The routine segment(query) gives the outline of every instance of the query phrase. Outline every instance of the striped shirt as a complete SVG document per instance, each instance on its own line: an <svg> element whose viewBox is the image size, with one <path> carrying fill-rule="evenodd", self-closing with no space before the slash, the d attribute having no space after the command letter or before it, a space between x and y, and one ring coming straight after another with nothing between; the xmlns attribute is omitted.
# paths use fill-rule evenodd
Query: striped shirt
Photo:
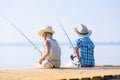
<svg viewBox="0 0 120 80"><path fill-rule="evenodd" d="M94 54L94 46L95 48L94 44L89 37L84 37L86 38L80 38L76 40L76 43L75 48L78 48L79 49L80 57L81 66L84 67L90 67L95 65Z"/></svg>

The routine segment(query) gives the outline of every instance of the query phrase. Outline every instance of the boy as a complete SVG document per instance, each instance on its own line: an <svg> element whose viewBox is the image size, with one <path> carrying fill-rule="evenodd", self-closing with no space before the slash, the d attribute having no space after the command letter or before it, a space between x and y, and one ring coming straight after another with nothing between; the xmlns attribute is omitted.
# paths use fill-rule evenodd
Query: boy
<svg viewBox="0 0 120 80"><path fill-rule="evenodd" d="M82 24L78 27L77 27L74 29L76 34L79 36L79 39L76 40L76 44L74 50L75 53L78 60L78 63L81 63L81 67L93 67L95 65L94 54L94 46L95 48L94 44L89 37L92 33L92 31L87 29L88 28L84 25Z"/></svg>
<svg viewBox="0 0 120 80"><path fill-rule="evenodd" d="M44 42L44 52L41 57L39 61L39 63L41 68L59 68L61 63L61 58L60 60L61 56L61 50L59 46L59 45L55 39L53 39L53 37L54 31L53 31L51 26L46 26L48 27L45 27L38 32L39 36L43 38Z"/></svg>

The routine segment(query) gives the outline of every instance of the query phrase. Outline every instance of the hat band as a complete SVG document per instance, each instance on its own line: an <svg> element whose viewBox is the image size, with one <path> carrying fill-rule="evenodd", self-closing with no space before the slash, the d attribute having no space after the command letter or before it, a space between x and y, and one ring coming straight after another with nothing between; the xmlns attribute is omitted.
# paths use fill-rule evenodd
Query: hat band
<svg viewBox="0 0 120 80"><path fill-rule="evenodd" d="M81 33L77 31L77 33L81 34L82 35L87 35L88 33L89 32L85 33Z"/></svg>

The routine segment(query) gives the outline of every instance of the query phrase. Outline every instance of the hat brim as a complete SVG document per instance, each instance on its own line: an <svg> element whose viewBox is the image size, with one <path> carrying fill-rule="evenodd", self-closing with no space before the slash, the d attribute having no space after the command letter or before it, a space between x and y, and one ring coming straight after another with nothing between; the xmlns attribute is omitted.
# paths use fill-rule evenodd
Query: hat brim
<svg viewBox="0 0 120 80"><path fill-rule="evenodd" d="M83 35L79 33L78 34L77 28L74 28L75 33L80 37L87 37L91 36L92 32L92 30L88 30L88 34L84 35Z"/></svg>
<svg viewBox="0 0 120 80"><path fill-rule="evenodd" d="M44 32L48 32L54 34L54 31L46 29L42 30L41 29L38 33L39 37L40 35L41 37Z"/></svg>

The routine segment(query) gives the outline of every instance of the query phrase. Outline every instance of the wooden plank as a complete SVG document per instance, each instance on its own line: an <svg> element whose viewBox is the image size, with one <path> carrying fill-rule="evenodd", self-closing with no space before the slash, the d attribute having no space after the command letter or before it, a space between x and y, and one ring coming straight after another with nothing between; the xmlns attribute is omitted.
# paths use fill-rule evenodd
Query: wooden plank
<svg viewBox="0 0 120 80"><path fill-rule="evenodd" d="M91 78L89 77L87 78L81 78L81 80L91 80Z"/></svg>
<svg viewBox="0 0 120 80"><path fill-rule="evenodd" d="M70 80L79 80L79 78L70 78L72 79L67 79Z"/></svg>
<svg viewBox="0 0 120 80"><path fill-rule="evenodd" d="M110 67L106 66L108 67L104 66L106 67L97 67L79 68L80 69L72 68L64 68L64 67L57 69L34 69L36 68L30 69L14 70L1 70L0 73L0 79L3 80L51 80L49 79L54 80L99 80L103 79L106 80L111 78L112 79L120 79L120 67Z"/></svg>
<svg viewBox="0 0 120 80"><path fill-rule="evenodd" d="M95 76L91 79L94 80L102 80L104 79L100 76Z"/></svg>

